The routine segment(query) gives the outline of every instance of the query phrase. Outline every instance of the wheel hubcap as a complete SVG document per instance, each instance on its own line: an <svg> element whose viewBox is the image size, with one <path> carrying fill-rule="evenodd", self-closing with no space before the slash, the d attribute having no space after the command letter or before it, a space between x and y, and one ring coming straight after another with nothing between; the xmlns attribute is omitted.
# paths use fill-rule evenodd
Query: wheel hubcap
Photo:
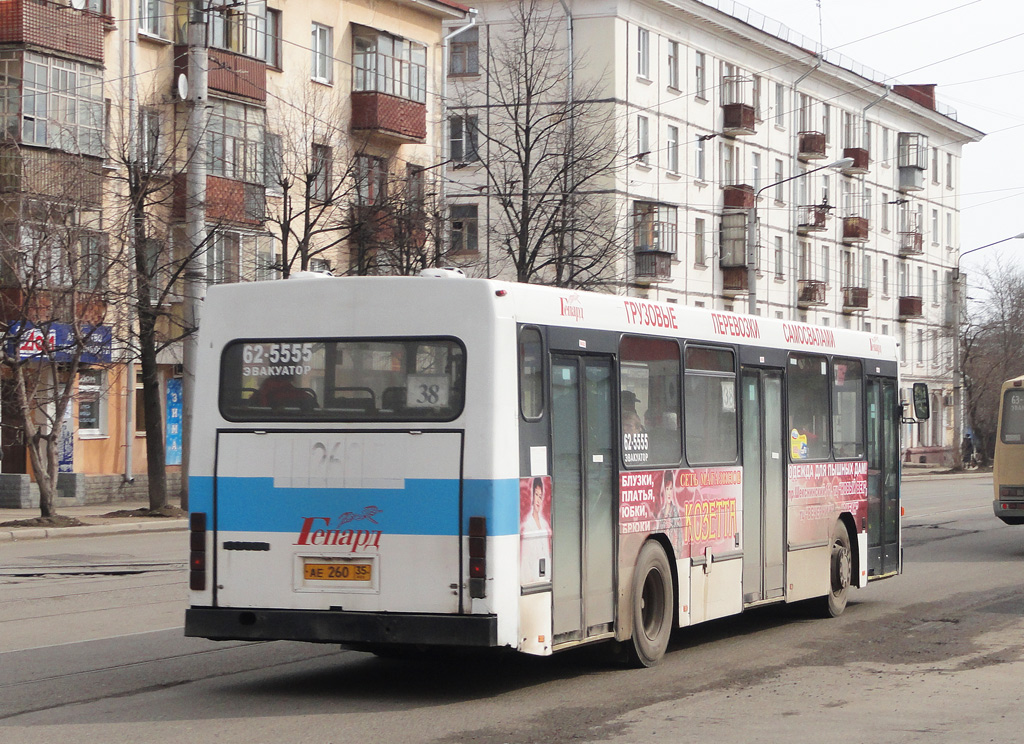
<svg viewBox="0 0 1024 744"><path fill-rule="evenodd" d="M665 598L661 574L656 570L651 570L645 579L641 600L640 613L645 634L650 638L655 637L660 630L664 614Z"/></svg>
<svg viewBox="0 0 1024 744"><path fill-rule="evenodd" d="M848 587L851 581L852 567L852 562L851 551L838 540L832 545L832 575L831 579L832 587L834 592L840 592Z"/></svg>

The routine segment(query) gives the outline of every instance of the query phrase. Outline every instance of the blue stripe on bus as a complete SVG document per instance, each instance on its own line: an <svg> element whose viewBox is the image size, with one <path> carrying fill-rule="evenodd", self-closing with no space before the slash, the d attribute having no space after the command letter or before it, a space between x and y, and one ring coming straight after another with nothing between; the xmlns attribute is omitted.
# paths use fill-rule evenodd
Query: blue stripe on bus
<svg viewBox="0 0 1024 744"><path fill-rule="evenodd" d="M227 531L270 532L300 532L306 518L318 518L313 529L344 529L381 531L386 534L457 535L458 480L405 479L405 489L341 488L275 488L272 478L223 477L218 479L217 529ZM463 531L467 531L469 516L487 517L488 533L493 536L518 533L519 501L519 483L517 479L467 480L463 482L464 510ZM213 478L196 476L189 479L190 511L213 513Z"/></svg>

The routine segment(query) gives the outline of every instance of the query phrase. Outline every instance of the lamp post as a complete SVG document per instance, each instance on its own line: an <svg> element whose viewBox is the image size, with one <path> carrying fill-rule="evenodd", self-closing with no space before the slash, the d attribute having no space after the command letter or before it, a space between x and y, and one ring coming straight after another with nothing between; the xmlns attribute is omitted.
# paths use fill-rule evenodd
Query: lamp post
<svg viewBox="0 0 1024 744"><path fill-rule="evenodd" d="M961 337L959 332L961 311L961 286L960 261L968 254L1012 240L1024 239L1024 232L1016 235L1001 239L960 253L952 274L952 300L954 347L954 380L953 395L954 417L954 463L958 466L963 466L961 446L963 420L962 409L962 387L963 377L961 355Z"/></svg>
<svg viewBox="0 0 1024 744"><path fill-rule="evenodd" d="M747 235L746 248L746 255L748 286L748 314L756 315L757 294L756 289L756 273L758 242L757 200L761 193L782 184L811 174L823 170L832 168L841 170L854 164L854 158L845 158L774 182L758 189L755 193L752 207L747 214L746 231Z"/></svg>

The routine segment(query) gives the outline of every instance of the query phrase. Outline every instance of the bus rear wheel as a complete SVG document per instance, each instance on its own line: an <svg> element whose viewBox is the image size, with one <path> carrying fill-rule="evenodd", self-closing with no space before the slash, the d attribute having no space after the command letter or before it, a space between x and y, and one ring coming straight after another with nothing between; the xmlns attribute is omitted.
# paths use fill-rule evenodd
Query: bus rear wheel
<svg viewBox="0 0 1024 744"><path fill-rule="evenodd" d="M852 571L853 559L851 547L851 541L846 524L838 519L835 525L830 542L830 564L829 568L830 582L829 592L823 599L821 606L822 614L828 617L837 617L843 613L847 604L850 584L852 580Z"/></svg>
<svg viewBox="0 0 1024 744"><path fill-rule="evenodd" d="M629 660L635 666L650 667L659 663L664 655L671 634L674 604L674 592L669 560L662 545L654 540L647 540L639 553L633 579L632 598L632 612L633 626L632 639L628 644Z"/></svg>

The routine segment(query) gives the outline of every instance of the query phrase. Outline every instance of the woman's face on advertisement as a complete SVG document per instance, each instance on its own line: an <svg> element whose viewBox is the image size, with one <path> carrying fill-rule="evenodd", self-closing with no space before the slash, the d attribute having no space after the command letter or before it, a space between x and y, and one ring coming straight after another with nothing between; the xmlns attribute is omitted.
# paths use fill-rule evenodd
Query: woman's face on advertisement
<svg viewBox="0 0 1024 744"><path fill-rule="evenodd" d="M539 513L543 503L543 490L542 486L534 486L532 504L534 511Z"/></svg>

